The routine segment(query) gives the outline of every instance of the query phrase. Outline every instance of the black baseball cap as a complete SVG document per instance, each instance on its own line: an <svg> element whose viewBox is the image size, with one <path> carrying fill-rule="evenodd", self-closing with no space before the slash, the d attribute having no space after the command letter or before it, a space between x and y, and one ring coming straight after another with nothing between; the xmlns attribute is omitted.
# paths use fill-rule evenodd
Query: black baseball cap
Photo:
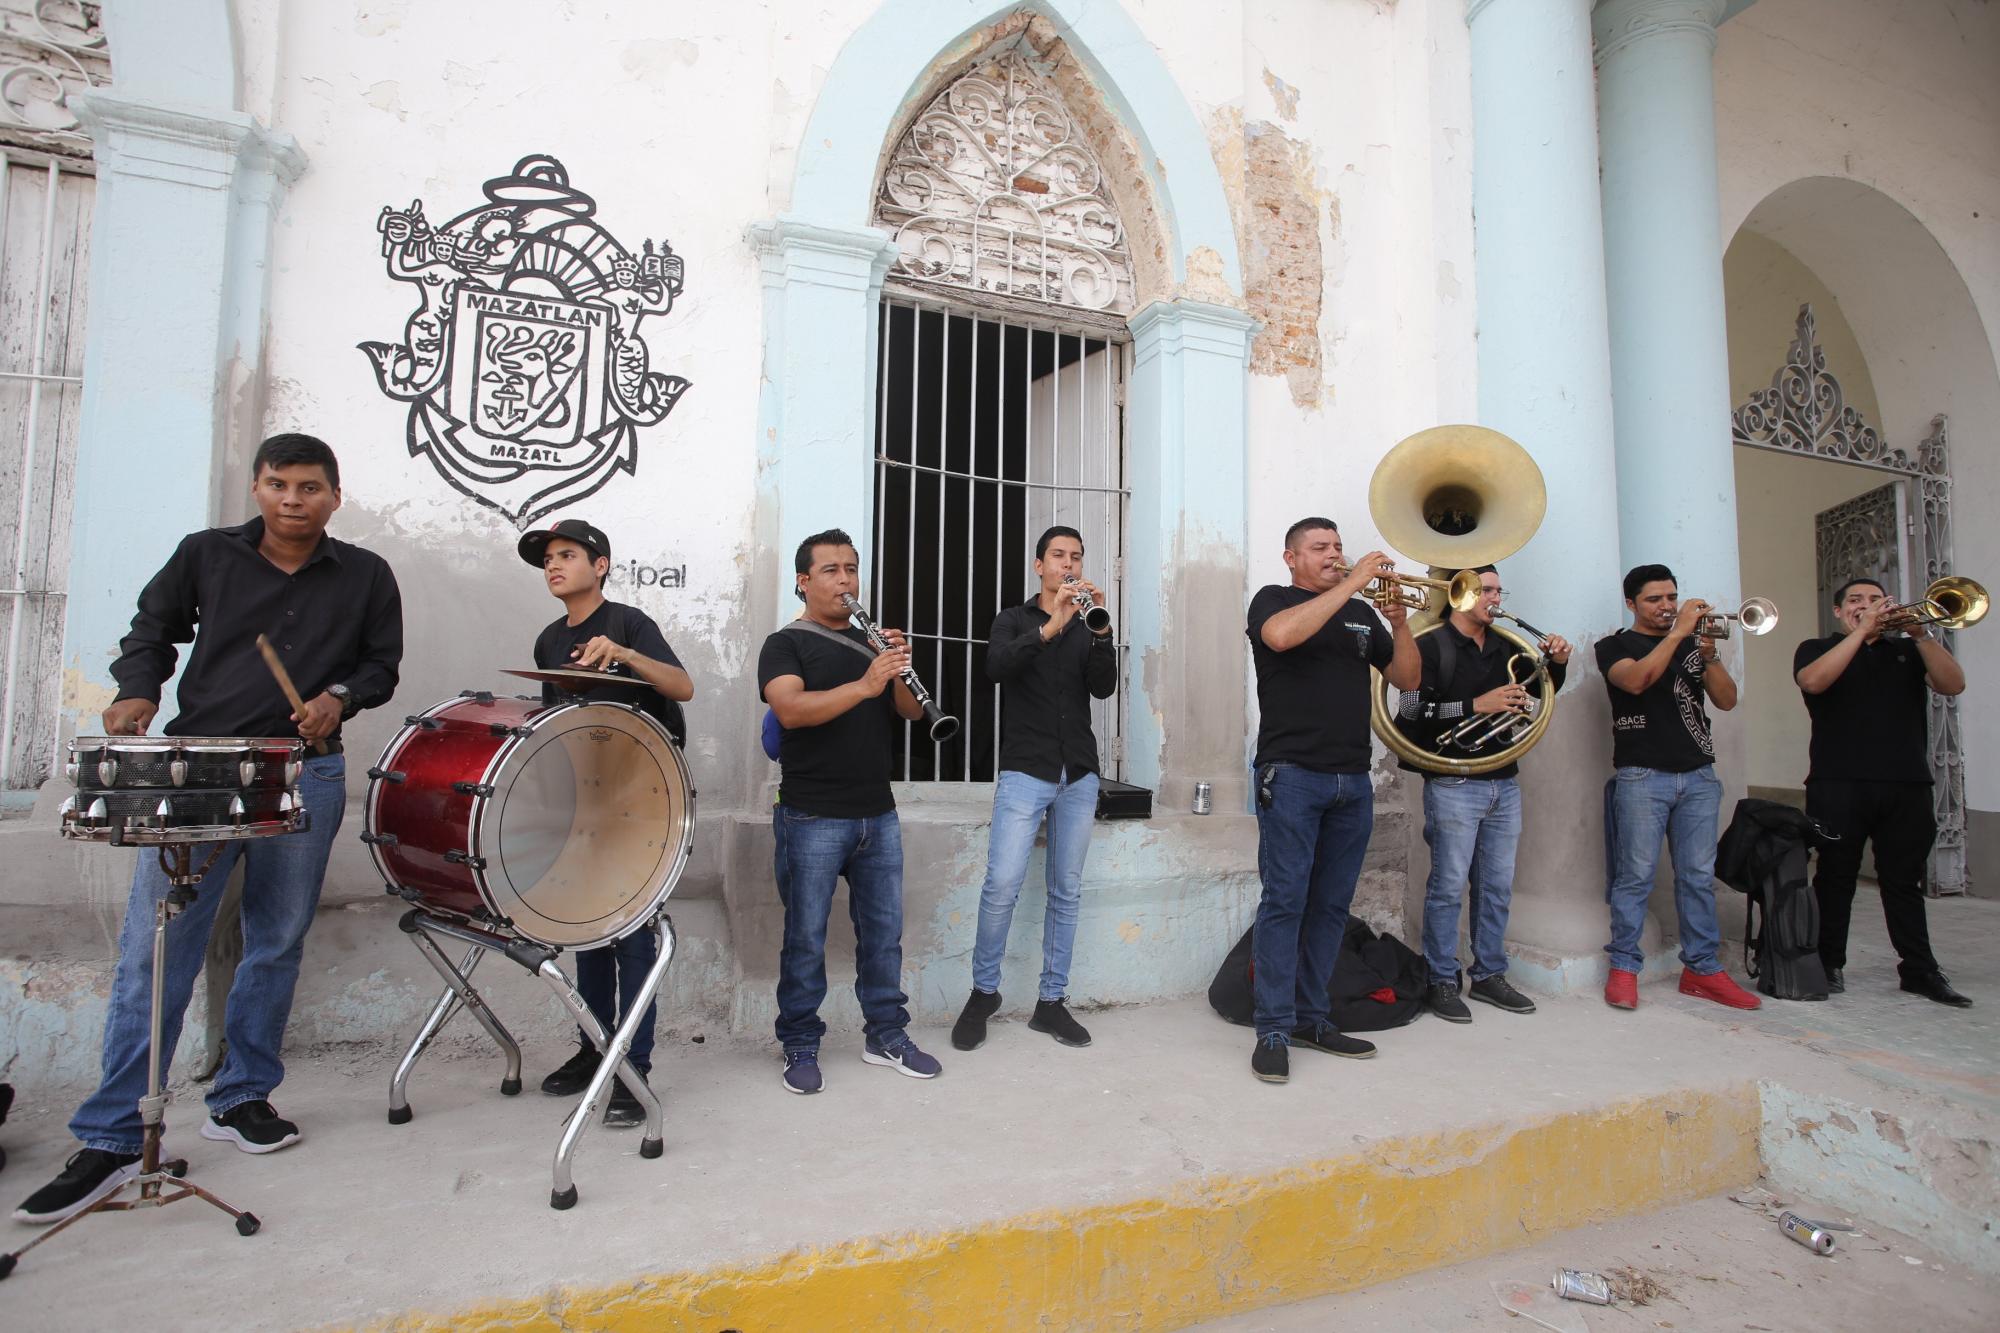
<svg viewBox="0 0 2000 1333"><path fill-rule="evenodd" d="M542 567L546 548L551 539L565 539L581 545L595 557L610 558L611 549L608 537L598 528L581 519L572 518L559 521L547 529L528 532L519 541L517 550L523 560L538 569Z"/></svg>

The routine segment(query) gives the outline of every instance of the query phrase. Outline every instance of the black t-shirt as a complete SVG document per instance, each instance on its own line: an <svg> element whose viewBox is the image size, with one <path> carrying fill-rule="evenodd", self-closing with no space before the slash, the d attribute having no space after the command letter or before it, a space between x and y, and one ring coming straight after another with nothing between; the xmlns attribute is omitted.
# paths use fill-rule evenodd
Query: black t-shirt
<svg viewBox="0 0 2000 1333"><path fill-rule="evenodd" d="M1932 780L1927 753L1928 702L1925 667L1915 642L1902 636L1862 645L1843 673L1822 693L1803 695L1812 723L1809 780L1871 781L1930 784ZM1844 634L1801 642L1795 653L1793 675L1838 645Z"/></svg>
<svg viewBox="0 0 2000 1333"><path fill-rule="evenodd" d="M539 633L534 650L535 665L541 668L574 667L573 652L600 635L652 659L677 667L682 665L665 640L657 624L644 613L628 605L606 601L574 627L560 617ZM679 743L685 744L685 721L679 702L667 698L645 681L632 676L630 685L610 684L595 688L572 689L545 682L542 691L544 703L553 705L562 696L635 705L659 721ZM631 676L623 666L611 668L614 675Z"/></svg>
<svg viewBox="0 0 2000 1333"><path fill-rule="evenodd" d="M1599 639L1595 645L1597 664L1604 677L1612 711L1615 767L1637 766L1668 772L1688 772L1713 763L1714 752L1703 681L1705 662L1696 637L1681 637L1672 663L1655 683L1636 696L1610 683L1610 668L1623 661L1643 659L1656 649L1661 638L1629 629Z"/></svg>
<svg viewBox="0 0 2000 1333"><path fill-rule="evenodd" d="M1256 764L1287 762L1325 773L1366 773L1370 763L1370 667L1385 668L1395 651L1391 629L1362 598L1352 596L1312 638L1285 653L1272 650L1261 638L1262 626L1274 615L1310 601L1319 594L1295 586L1267 585L1255 595L1250 605L1246 633L1252 646L1260 709Z"/></svg>
<svg viewBox="0 0 2000 1333"><path fill-rule="evenodd" d="M875 697L818 726L785 729L780 744L780 803L801 812L839 818L870 818L895 809L890 783L893 745L901 719L895 711L893 684ZM809 629L789 628L769 635L761 649L758 667L759 697L773 679L788 675L800 677L807 691L826 691L861 679L870 667L869 657L844 647ZM865 649L870 648L865 633L852 626L838 633Z"/></svg>

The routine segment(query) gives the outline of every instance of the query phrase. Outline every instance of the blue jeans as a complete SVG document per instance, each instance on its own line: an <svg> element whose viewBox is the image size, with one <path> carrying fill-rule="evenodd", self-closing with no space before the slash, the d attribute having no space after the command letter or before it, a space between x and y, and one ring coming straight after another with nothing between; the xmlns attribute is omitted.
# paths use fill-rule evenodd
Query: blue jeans
<svg viewBox="0 0 2000 1333"><path fill-rule="evenodd" d="M1369 774L1322 774L1283 762L1258 768L1259 870L1262 886L1253 939L1255 1024L1259 1038L1276 1033L1288 1038L1294 1028L1327 1021L1330 1006L1328 990L1372 827L1373 792Z"/></svg>
<svg viewBox="0 0 2000 1333"><path fill-rule="evenodd" d="M987 870L981 891L973 967L973 985L982 991L997 992L1008 933L1037 832L1047 816L1048 844L1046 862L1047 901L1043 937L1043 963L1037 999L1054 1002L1065 998L1079 910L1081 874L1089 845L1099 786L1099 776L1090 773L1070 782L1046 782L1019 771L1002 771L996 781Z"/></svg>
<svg viewBox="0 0 2000 1333"><path fill-rule="evenodd" d="M220 1115L245 1102L267 1099L284 1078L281 1047L300 967L304 939L315 913L329 852L345 812L344 755L307 756L298 788L311 822L304 832L270 838L224 842L190 904L168 922L161 1067L169 1068L226 881L239 856L247 863L241 910L245 953L235 972L225 1012L226 1057L205 1098L211 1113ZM150 1035L153 936L156 904L171 888L152 849L141 849L120 938L120 954L105 1024L100 1087L76 1111L68 1127L83 1146L121 1153L138 1153L143 1136L138 1101L146 1092ZM191 863L198 868L216 843L194 845Z"/></svg>
<svg viewBox="0 0 2000 1333"><path fill-rule="evenodd" d="M1718 956L1720 937L1714 897L1713 874L1722 787L1710 764L1686 773L1675 773L1639 767L1618 767L1606 793L1608 887L1612 939L1607 947L1612 967L1635 973L1643 968L1640 940L1663 837L1672 858L1682 964L1699 975L1722 971Z"/></svg>
<svg viewBox="0 0 2000 1333"><path fill-rule="evenodd" d="M631 1010L658 955L659 939L650 923L612 943L575 953L576 988L593 1015L605 1026L608 1035ZM650 1004L632 1040L628 1058L642 1076L650 1072L657 1014L657 1001ZM579 1037L585 1046L595 1047L579 1027Z"/></svg>
<svg viewBox="0 0 2000 1333"><path fill-rule="evenodd" d="M867 819L814 816L780 804L773 811L775 879L786 916L778 979L776 1037L786 1051L816 1050L826 1028L817 1011L826 994L825 944L832 901L838 879L846 877L857 947L855 992L864 1018L865 1037L878 1046L893 1045L908 1026L907 998L901 988L902 858L899 818L894 811Z"/></svg>
<svg viewBox="0 0 2000 1333"><path fill-rule="evenodd" d="M1504 974L1507 968L1504 942L1521 820L1520 788L1516 778L1432 777L1424 782L1424 837L1432 852L1423 916L1423 945L1432 983L1459 983L1458 928L1461 890L1468 890L1473 982Z"/></svg>

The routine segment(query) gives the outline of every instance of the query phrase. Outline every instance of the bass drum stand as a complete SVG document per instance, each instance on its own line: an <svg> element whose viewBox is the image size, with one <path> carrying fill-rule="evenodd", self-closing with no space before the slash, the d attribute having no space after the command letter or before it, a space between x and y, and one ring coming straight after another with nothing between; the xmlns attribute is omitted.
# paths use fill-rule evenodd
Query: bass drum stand
<svg viewBox="0 0 2000 1333"><path fill-rule="evenodd" d="M607 1033L557 961L561 949L496 932L417 908L405 913L398 925L445 982L444 989L391 1078L387 1119L391 1125L407 1124L415 1115L405 1095L410 1074L435 1037L461 1008L469 1010L499 1047L507 1063L499 1091L510 1097L521 1092L521 1057L519 1045L469 979L486 952L499 952L545 982L604 1057L566 1123L553 1160L552 1209L572 1208L579 1199L571 1164L582 1137L608 1103L612 1079L621 1076L647 1114L639 1156L653 1160L663 1155L663 1112L658 1098L627 1058L637 1027L655 1001L675 952L676 936L664 906L644 926L659 937L657 956L637 997L615 1031ZM469 945L460 963L454 967L438 943L441 938Z"/></svg>
<svg viewBox="0 0 2000 1333"><path fill-rule="evenodd" d="M17 1251L0 1255L0 1280L10 1274L22 1256L92 1213L165 1206L195 1196L233 1217L238 1233L247 1237L259 1231L262 1222L252 1213L234 1207L203 1187L184 1180L188 1165L184 1159L161 1161L164 1113L169 1097L164 1088L161 1057L167 922L194 901L195 890L221 852L220 843L199 869L192 869L192 843L179 842L160 845L157 850L161 867L172 887L156 902L152 955L150 1035L147 1094L138 1102L144 1128L139 1174L88 1207L60 1221ZM135 1189L135 1198L120 1198Z"/></svg>

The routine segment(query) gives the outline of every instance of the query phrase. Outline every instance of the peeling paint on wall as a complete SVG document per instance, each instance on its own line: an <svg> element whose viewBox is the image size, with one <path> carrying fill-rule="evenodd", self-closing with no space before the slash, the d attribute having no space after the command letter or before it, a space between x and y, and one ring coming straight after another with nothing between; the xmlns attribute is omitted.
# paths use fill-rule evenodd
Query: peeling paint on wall
<svg viewBox="0 0 2000 1333"><path fill-rule="evenodd" d="M1245 161L1246 292L1249 312L1262 324L1252 343L1252 373L1285 376L1296 407L1319 407L1322 400L1320 322L1325 278L1321 241L1321 193L1315 186L1311 147L1265 121L1244 127Z"/></svg>
<svg viewBox="0 0 2000 1333"><path fill-rule="evenodd" d="M1281 118L1290 122L1297 119L1300 90L1290 85L1267 68L1263 72L1263 81L1270 92Z"/></svg>

